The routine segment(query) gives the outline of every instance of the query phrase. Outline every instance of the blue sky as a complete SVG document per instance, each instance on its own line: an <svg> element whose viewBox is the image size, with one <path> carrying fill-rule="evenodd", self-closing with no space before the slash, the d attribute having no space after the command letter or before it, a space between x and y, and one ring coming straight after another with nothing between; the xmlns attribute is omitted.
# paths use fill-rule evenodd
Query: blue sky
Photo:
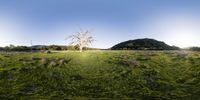
<svg viewBox="0 0 200 100"><path fill-rule="evenodd" d="M65 40L65 36L66 37L78 31L80 27L87 29L93 29L92 34L97 41L91 47L104 48L108 48L122 41L140 38L152 38L166 42L167 44L174 45L182 47L195 46L200 46L200 19L200 1L198 0L0 0L0 46L5 46L10 44L19 45L30 45L30 41L32 40L34 45L39 45L37 44L46 45L55 44L62 45L66 45L70 42Z"/></svg>

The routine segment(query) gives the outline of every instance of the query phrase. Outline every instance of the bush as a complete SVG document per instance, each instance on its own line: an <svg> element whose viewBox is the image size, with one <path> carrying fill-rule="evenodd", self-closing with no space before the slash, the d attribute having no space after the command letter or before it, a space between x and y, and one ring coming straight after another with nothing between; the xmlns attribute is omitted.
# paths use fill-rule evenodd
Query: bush
<svg viewBox="0 0 200 100"><path fill-rule="evenodd" d="M200 47L193 47L189 48L189 50L194 51L200 51Z"/></svg>

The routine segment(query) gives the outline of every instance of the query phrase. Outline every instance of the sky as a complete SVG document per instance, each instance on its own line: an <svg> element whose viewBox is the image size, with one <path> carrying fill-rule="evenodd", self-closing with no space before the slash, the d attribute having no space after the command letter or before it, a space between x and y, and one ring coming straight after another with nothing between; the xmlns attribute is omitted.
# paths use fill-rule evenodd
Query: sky
<svg viewBox="0 0 200 100"><path fill-rule="evenodd" d="M92 35L96 40L91 47L102 48L109 48L118 43L123 41L136 39L141 38L150 38L165 42L166 44L182 47L196 46L200 46L200 0L0 0L0 46L4 46L12 44L17 45L23 45L30 46L32 41L33 45L49 45L53 44L60 45L67 45L71 42L69 40L65 40L65 38L72 34L76 33L80 27L84 29L92 30Z"/></svg>

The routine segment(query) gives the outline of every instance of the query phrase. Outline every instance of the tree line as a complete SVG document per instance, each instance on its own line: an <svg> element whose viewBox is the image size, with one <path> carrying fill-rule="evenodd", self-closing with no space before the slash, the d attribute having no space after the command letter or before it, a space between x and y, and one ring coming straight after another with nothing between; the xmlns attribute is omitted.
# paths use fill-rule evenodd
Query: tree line
<svg viewBox="0 0 200 100"><path fill-rule="evenodd" d="M96 41L91 34L91 31L86 29L85 30L80 28L80 30L74 34L73 34L66 38L66 40L69 40L69 38L71 42L70 44L66 46L62 45L48 45L50 46L44 45L26 46L17 46L11 45L4 47L0 47L0 51L39 51L44 50L42 51L51 50L61 51L64 50L78 50L81 52L84 50L97 50L97 48L89 48L88 46L92 44L95 40ZM180 50L180 48L175 46L170 46L161 41L159 41L152 39L145 38L143 39L130 40L128 41L122 42L110 48L112 50ZM200 51L200 47L191 47L187 50L196 51Z"/></svg>
<svg viewBox="0 0 200 100"><path fill-rule="evenodd" d="M53 50L57 51L72 50L79 50L79 46L78 45L72 46L73 45L69 46L57 45L42 45L28 46L18 46L11 45L4 47L0 47L0 51L20 51L18 52L23 51L28 51L26 52L31 51L42 51ZM83 50L97 50L97 48L95 48L83 47Z"/></svg>
<svg viewBox="0 0 200 100"><path fill-rule="evenodd" d="M97 50L97 48L92 48L86 47L90 45L95 41L92 35L90 33L92 32L89 30L80 28L80 30L74 34L69 36L69 37L66 38L66 40L70 39L71 42L70 45L67 46L53 45L48 46L44 45L38 45L27 47L29 46L15 46L11 44L11 45L4 47L0 47L0 51L38 51L45 50L43 51L50 50L55 50L59 51L64 50L79 50L81 52L84 50Z"/></svg>

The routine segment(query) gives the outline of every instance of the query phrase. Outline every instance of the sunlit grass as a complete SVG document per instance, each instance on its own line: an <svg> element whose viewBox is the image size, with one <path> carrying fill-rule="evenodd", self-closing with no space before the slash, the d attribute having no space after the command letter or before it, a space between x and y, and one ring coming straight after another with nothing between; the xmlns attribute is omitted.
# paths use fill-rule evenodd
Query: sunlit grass
<svg viewBox="0 0 200 100"><path fill-rule="evenodd" d="M87 98L119 98L126 99L124 98L141 99L165 99L169 100L174 99L193 99L199 97L200 89L199 81L200 63L200 54L197 52L173 51L87 51L82 53L69 51L71 52L54 52L50 54L44 53L0 53L0 98L3 99L57 99L65 99L76 98L80 99Z"/></svg>

